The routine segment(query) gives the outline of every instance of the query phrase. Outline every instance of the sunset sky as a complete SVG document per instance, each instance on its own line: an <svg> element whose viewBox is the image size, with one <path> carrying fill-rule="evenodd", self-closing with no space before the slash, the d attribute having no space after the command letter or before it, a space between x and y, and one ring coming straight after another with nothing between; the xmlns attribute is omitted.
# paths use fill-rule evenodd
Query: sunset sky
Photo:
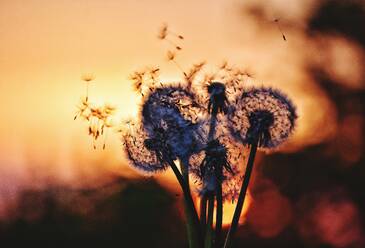
<svg viewBox="0 0 365 248"><path fill-rule="evenodd" d="M224 60L252 71L254 78L250 84L275 86L290 96L298 108L299 119L294 137L277 152L293 152L310 145L317 144L332 137L338 127L336 110L324 90L308 75L307 64L321 64L326 61L326 68L334 78L354 89L363 89L364 55L355 41L336 35L310 36L306 33L306 20L317 7L316 0L295 1L269 0L262 13L255 13L255 6L261 6L260 1L216 0L189 1L167 0L154 1L146 0L107 0L57 0L0 0L0 111L2 118L0 125L0 206L16 198L16 193L26 187L44 187L49 183L63 184L81 187L107 180L109 176L118 174L136 176L125 164L119 137L111 134L108 140L106 150L93 150L91 138L87 136L87 127L85 123L72 120L79 100L85 93L85 86L81 79L82 74L91 73L96 76L90 88L90 98L97 103L107 102L118 107L118 119L136 115L140 98L133 90L128 78L131 72L149 66L160 66L163 81L179 80L182 74L175 65L166 61L165 52L170 46L157 39L158 28L164 23L168 23L170 28L186 38L182 43L183 50L177 59L184 69L204 59L211 66L217 65ZM275 22L280 17L280 26L288 40L283 40L279 29ZM325 124L326 128L318 129Z"/></svg>

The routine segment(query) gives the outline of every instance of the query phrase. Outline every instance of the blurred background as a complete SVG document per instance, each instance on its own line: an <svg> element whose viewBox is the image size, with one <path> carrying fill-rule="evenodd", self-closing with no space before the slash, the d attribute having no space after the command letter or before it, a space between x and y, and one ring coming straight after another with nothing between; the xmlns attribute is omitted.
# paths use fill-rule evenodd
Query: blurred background
<svg viewBox="0 0 365 248"><path fill-rule="evenodd" d="M78 246L109 247L187 247L180 191L170 171L160 175L146 177L138 174L129 167L123 155L121 142L117 135L109 134L104 151L98 142L97 149L93 149L91 138L87 136L87 124L73 120L79 98L85 94L85 86L80 77L86 72L96 76L89 89L90 97L97 103L109 102L118 108L117 118L136 117L140 100L128 80L129 73L150 66L160 66L163 81L180 80L181 72L165 59L166 45L157 39L158 27L167 22L172 30L184 36L183 50L177 59L184 70L202 59L215 66L225 60L232 64L245 68L253 74L252 84L273 86L288 94L298 108L298 124L292 138L276 151L259 154L250 188L250 202L246 208L235 244L236 247L313 247L330 248L365 247L365 204L364 115L365 77L365 2L352 0L269 0L265 1L211 0L192 1L162 0L121 1L81 0L0 0L0 7L0 178L0 242L3 247L34 245L38 247L74 247ZM231 214L232 209L228 207L224 210L227 217Z"/></svg>

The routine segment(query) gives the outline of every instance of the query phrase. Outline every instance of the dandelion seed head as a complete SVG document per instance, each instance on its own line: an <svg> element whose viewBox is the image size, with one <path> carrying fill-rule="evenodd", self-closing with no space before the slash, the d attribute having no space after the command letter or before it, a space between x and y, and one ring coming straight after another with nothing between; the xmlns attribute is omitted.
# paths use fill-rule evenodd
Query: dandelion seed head
<svg viewBox="0 0 365 248"><path fill-rule="evenodd" d="M203 105L213 107L214 98L221 99L221 101L215 101L221 103L225 103L220 105L219 111L223 112L227 110L226 107L234 102L237 96L242 94L244 87L248 81L248 77L245 73L245 70L236 66L229 65L227 61L223 61L221 64L214 68L212 72L207 72L207 70L203 73L199 79L203 87L198 87L195 90L199 91L202 101L201 99ZM210 111L214 110L214 108L211 108ZM209 102L211 103L209 106Z"/></svg>
<svg viewBox="0 0 365 248"><path fill-rule="evenodd" d="M122 131L122 139L124 150L129 162L129 165L133 168L143 173L150 174L160 172L165 170L168 166L162 159L158 151L158 145L153 138L149 138L149 137L142 126L133 122L129 124L129 127Z"/></svg>
<svg viewBox="0 0 365 248"><path fill-rule="evenodd" d="M193 94L180 86L170 87L166 86L155 89L146 99L142 106L142 120L143 126L149 136L156 136L156 130L163 130L165 137L165 142L170 146L173 158L183 158L192 153L196 146L196 142L193 131L194 130L193 126L198 120L199 105L195 102Z"/></svg>
<svg viewBox="0 0 365 248"><path fill-rule="evenodd" d="M173 117L177 120L184 120L184 122L189 122L194 124L198 122L200 117L203 115L204 109L199 102L197 97L186 85L180 84L165 84L164 86L158 87L153 90L146 98L142 105L142 114L147 126L148 126L148 122L152 123L156 123L160 120L165 120L164 116L168 117L170 114L174 114L178 115ZM164 110L165 112L161 111Z"/></svg>
<svg viewBox="0 0 365 248"><path fill-rule="evenodd" d="M225 201L232 201L237 199L239 192L242 179L241 177L244 159L243 154L244 146L231 138L227 124L223 119L218 121L221 124L216 126L216 139L209 141L209 136L210 120L207 119L195 126L195 131L197 138L200 142L196 153L191 156L189 161L193 177L195 178L198 185L198 191L203 194L214 189L215 191L217 183L222 183L222 196ZM215 173L222 170L222 174ZM219 169L216 172L215 169Z"/></svg>
<svg viewBox="0 0 365 248"><path fill-rule="evenodd" d="M216 114L220 112L226 113L227 107L227 103L228 101L226 95L226 88L224 84L219 82L213 82L208 85L207 90L209 95L208 112L211 113Z"/></svg>
<svg viewBox="0 0 365 248"><path fill-rule="evenodd" d="M279 145L285 141L293 131L295 125L295 121L297 117L295 108L291 101L283 94L276 90L269 88L256 88L245 91L242 95L236 99L235 105L229 110L228 119L231 132L235 138L244 144L250 145L256 140L258 140L258 146L262 148L273 148Z"/></svg>

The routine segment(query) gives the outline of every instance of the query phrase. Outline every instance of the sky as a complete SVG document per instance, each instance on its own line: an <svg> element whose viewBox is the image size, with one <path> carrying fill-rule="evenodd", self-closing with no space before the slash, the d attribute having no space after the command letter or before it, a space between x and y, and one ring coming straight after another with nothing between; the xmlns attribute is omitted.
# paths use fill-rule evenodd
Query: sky
<svg viewBox="0 0 365 248"><path fill-rule="evenodd" d="M108 102L118 108L118 119L137 115L140 100L128 79L131 72L150 66L161 67L163 81L179 80L181 73L175 65L166 61L165 54L170 45L157 40L158 29L165 22L177 33L184 35L183 50L177 60L184 69L203 59L213 66L225 60L232 64L244 67L253 72L252 85L266 85L279 88L291 98L297 106L299 116L298 125L291 140L277 151L291 153L331 138L337 130L337 114L333 104L325 93L308 74L306 63L319 64L330 61L325 68L350 88L359 89L365 87L362 83L364 54L356 43L348 39L334 35L309 37L306 33L306 21L317 6L315 0L295 1L269 0L261 13L255 13L255 6L260 5L257 1L218 0L184 1L171 0L149 1L110 0L106 1L90 0L61 0L57 1L41 0L0 0L0 113L2 117L0 130L0 203L16 199L17 193L26 187L41 188L53 183L75 187L86 187L107 181L114 175L138 176L126 164L118 135L108 137L107 148L94 150L85 123L73 120L77 105L86 90L80 76L90 72L96 77L90 86L90 97L98 103ZM161 182L168 187L174 188L170 176L162 176ZM287 41L283 41L280 29L285 33ZM280 27L273 21L280 17ZM262 18L258 21L254 13ZM326 128L317 131L325 124Z"/></svg>

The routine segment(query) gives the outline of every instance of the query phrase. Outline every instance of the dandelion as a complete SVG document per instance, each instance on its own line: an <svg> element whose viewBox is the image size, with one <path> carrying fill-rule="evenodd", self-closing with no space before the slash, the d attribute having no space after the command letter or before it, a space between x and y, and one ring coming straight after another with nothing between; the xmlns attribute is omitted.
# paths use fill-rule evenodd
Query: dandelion
<svg viewBox="0 0 365 248"><path fill-rule="evenodd" d="M198 147L197 152L192 155L190 159L191 171L196 179L196 183L201 186L199 192L202 194L208 190L204 190L204 181L202 175L204 174L202 165L204 160L213 162L214 161L219 161L223 158L226 162L221 161L220 164L225 166L215 167L218 169L222 168L222 178L220 175L213 181L222 183L223 197L223 201L232 201L236 200L239 192L240 178L244 161L244 157L242 153L244 149L243 145L232 140L227 125L224 121L224 119L219 119L215 134L216 138L211 140L209 139L210 125L210 120L207 119L195 126L195 135L199 138L200 142L203 146ZM215 157L217 159L211 159ZM213 163L207 163L212 165Z"/></svg>
<svg viewBox="0 0 365 248"><path fill-rule="evenodd" d="M157 150L156 145L160 151L163 148L165 152L159 156L165 159L170 159L169 163L177 178L181 181L179 173L175 171L175 167L172 161L178 159L180 160L182 181L180 184L183 189L187 202L185 202L187 209L188 221L198 222L194 224L188 224L188 230L200 227L195 225L199 222L197 216L190 194L189 179L189 157L197 151L201 145L194 131L199 119L198 115L201 110L201 108L195 99L195 95L187 88L182 85L176 85L174 86L166 86L157 88L148 95L142 105L141 113L143 126L148 136L152 138L147 145L152 149ZM168 158L162 157L168 153ZM197 233L196 229L194 232Z"/></svg>
<svg viewBox="0 0 365 248"><path fill-rule="evenodd" d="M135 123L130 123L129 128L123 132L122 136L122 140L124 148L124 151L127 156L130 165L134 168L141 172L150 174L159 172L163 171L168 167L167 163L163 161L157 149L153 149L152 143L152 139L149 138L142 125Z"/></svg>
<svg viewBox="0 0 365 248"><path fill-rule="evenodd" d="M170 145L173 152L173 158L177 157L186 161L187 156L193 152L196 146L192 127L197 121L197 112L199 112L199 105L195 102L193 94L181 87L176 86L174 87L163 87L155 89L146 99L142 106L142 122L145 129L149 135L154 136L157 129L158 130L163 129L166 134L166 142Z"/></svg>
<svg viewBox="0 0 365 248"><path fill-rule="evenodd" d="M191 166L191 171L195 178L195 182L198 183L200 195L200 211L201 225L204 230L207 226L210 233L212 227L209 223L213 217L206 213L207 207L212 207L210 201L214 201L214 195L216 198L216 224L215 228L216 234L216 242L220 244L221 227L223 212L223 201L234 201L238 197L240 183L242 182L241 171L243 160L242 152L243 150L243 145L234 141L230 136L229 130L227 124L223 115L219 115L214 118L206 118L195 127L197 136L203 146L202 148L199 147L198 152L192 155L189 161ZM212 120L216 120L217 126L212 125ZM211 130L214 130L213 135Z"/></svg>
<svg viewBox="0 0 365 248"><path fill-rule="evenodd" d="M207 192L214 192L216 189L217 183L222 183L225 178L222 173L223 170L231 174L235 174L229 163L228 158L228 153L226 147L220 143L218 139L210 141L202 151L205 153L204 156L197 156L192 164L199 162L195 165L195 173L200 180L201 180L203 185L201 191L203 195ZM202 159L202 161L198 162L200 160L198 159Z"/></svg>
<svg viewBox="0 0 365 248"><path fill-rule="evenodd" d="M210 147L210 151L216 150L216 156L219 148L221 151L219 157L226 161L227 156L225 148L216 138L217 125L219 112L225 113L227 101L226 94L226 89L224 84L219 82L210 82L207 87L206 91L209 98L207 106L208 113L210 114L208 137L208 147ZM206 152L204 161L210 161L216 163L213 175L211 172L209 178L211 182L210 184L214 184L214 192L216 199L216 235L215 233L217 245L220 243L220 239L222 226L223 212L222 180L223 168L230 168L229 164L226 162L227 167L218 165L225 162L215 159L211 159L212 152ZM211 208L214 204L214 196L208 191L207 195L203 194L201 208L204 210L207 203L207 196L209 202L208 206L207 227L208 227L207 236L208 242L212 242L213 238L213 228L212 223L214 217L210 214L213 210ZM218 129L223 126L224 121L219 123ZM206 223L202 221L202 226L204 227Z"/></svg>
<svg viewBox="0 0 365 248"><path fill-rule="evenodd" d="M228 115L231 130L234 137L244 144L251 145L257 141L260 148L272 148L277 146L286 140L293 130L297 116L296 113L295 108L289 99L279 91L268 88L258 88L249 90L243 93L241 97L237 98L235 106L230 111Z"/></svg>
<svg viewBox="0 0 365 248"><path fill-rule="evenodd" d="M258 147L265 148L274 148L286 140L293 130L297 116L294 106L288 98L279 91L268 88L259 88L246 91L240 97L236 99L235 106L231 108L228 114L228 119L231 131L234 137L243 144L249 145L251 148L247 164L245 173L231 225L227 235L224 247L228 247L231 241L231 237L235 234L238 224L253 168L256 152Z"/></svg>
<svg viewBox="0 0 365 248"><path fill-rule="evenodd" d="M201 199L201 224L203 231L207 225L206 243L212 243L213 229L212 225L213 221L214 199L216 195L218 201L218 195L216 193L221 187L223 180L223 170L224 170L230 173L234 173L233 172L227 158L227 151L224 145L223 145L217 140L211 140L206 146L203 150L205 154L204 154L203 158L196 171L198 176L202 182L202 187L200 191ZM208 205L208 214L206 214L207 203ZM217 212L218 210L218 203L217 205ZM220 197L222 194L220 192Z"/></svg>

